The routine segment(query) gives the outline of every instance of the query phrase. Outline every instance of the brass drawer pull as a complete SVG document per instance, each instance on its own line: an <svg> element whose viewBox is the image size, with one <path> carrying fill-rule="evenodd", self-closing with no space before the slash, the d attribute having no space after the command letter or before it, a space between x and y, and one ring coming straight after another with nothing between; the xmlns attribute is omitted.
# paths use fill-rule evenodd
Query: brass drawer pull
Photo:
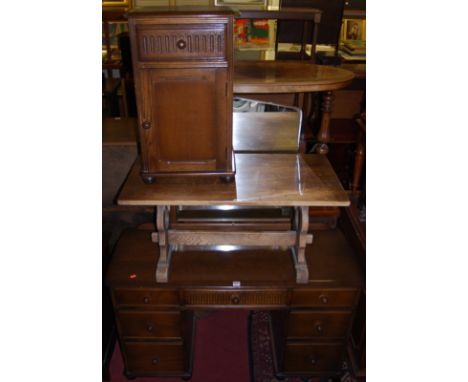
<svg viewBox="0 0 468 382"><path fill-rule="evenodd" d="M315 330L319 333L323 333L323 327L321 322L317 322L315 325Z"/></svg>
<svg viewBox="0 0 468 382"><path fill-rule="evenodd" d="M146 296L144 296L143 301L145 304L149 304L150 300L150 297Z"/></svg>
<svg viewBox="0 0 468 382"><path fill-rule="evenodd" d="M180 49L185 49L186 47L186 42L183 40L181 39L177 41L176 46Z"/></svg>
<svg viewBox="0 0 468 382"><path fill-rule="evenodd" d="M148 121L144 121L142 124L143 129L149 129L151 127L151 123Z"/></svg>
<svg viewBox="0 0 468 382"><path fill-rule="evenodd" d="M148 332L152 332L154 328L154 327L153 323L147 323L147 327L146 328Z"/></svg>
<svg viewBox="0 0 468 382"><path fill-rule="evenodd" d="M240 302L240 296L238 295L232 295L231 298L231 303L235 305L239 304Z"/></svg>
<svg viewBox="0 0 468 382"><path fill-rule="evenodd" d="M327 295L320 295L319 300L320 298L320 300L323 304L327 304L329 300Z"/></svg>
<svg viewBox="0 0 468 382"><path fill-rule="evenodd" d="M156 357L152 359L152 363L153 365L157 365L160 361L158 357Z"/></svg>
<svg viewBox="0 0 468 382"><path fill-rule="evenodd" d="M313 355L311 356L309 356L309 362L310 364L315 366L317 363L317 358Z"/></svg>

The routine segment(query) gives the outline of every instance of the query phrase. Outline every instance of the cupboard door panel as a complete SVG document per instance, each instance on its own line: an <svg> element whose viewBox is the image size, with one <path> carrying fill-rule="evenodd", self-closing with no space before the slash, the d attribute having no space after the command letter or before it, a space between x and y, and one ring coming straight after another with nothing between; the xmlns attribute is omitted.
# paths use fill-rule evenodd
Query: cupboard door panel
<svg viewBox="0 0 468 382"><path fill-rule="evenodd" d="M147 166L149 172L169 172L200 171L215 172L225 168L227 160L227 133L226 125L228 121L227 109L223 102L219 101L220 97L225 97L227 82L226 69L204 69L151 69L148 76L150 83L146 88L147 93L143 97L149 101L148 114L149 134L143 134L146 141L145 147L148 161Z"/></svg>

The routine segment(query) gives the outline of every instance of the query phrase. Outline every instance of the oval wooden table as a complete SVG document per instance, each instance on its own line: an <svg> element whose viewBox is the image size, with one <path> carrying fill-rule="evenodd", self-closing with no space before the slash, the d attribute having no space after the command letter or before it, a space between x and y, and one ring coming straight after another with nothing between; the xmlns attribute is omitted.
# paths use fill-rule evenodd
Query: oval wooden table
<svg viewBox="0 0 468 382"><path fill-rule="evenodd" d="M354 77L354 73L350 71L331 66L315 65L307 61L236 61L234 67L234 93L238 94L255 93L259 94L278 93L290 93L313 92L331 91L343 88L349 85Z"/></svg>
<svg viewBox="0 0 468 382"><path fill-rule="evenodd" d="M329 131L332 97L332 91L347 87L355 77L353 72L335 67L311 64L310 61L236 61L234 67L234 94L241 94L299 93L324 92L322 100L322 118L319 132L316 138L318 142L316 153L323 154L328 154Z"/></svg>

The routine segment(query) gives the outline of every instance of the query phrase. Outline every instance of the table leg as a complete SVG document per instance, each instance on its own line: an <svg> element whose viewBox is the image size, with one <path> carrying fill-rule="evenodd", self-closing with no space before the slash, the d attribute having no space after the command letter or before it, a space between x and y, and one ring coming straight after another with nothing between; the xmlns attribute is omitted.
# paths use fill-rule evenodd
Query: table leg
<svg viewBox="0 0 468 382"><path fill-rule="evenodd" d="M323 155L327 154L329 150L328 145L330 138L330 131L329 133L331 111L332 105L332 100L333 96L332 91L328 91L323 93L322 98L322 117L321 122L320 129L317 136L317 141L316 152Z"/></svg>
<svg viewBox="0 0 468 382"><path fill-rule="evenodd" d="M364 161L365 151L365 145L363 135L360 131L359 133L358 142L356 149L355 160L353 175L352 187L351 188L354 192L358 190Z"/></svg>
<svg viewBox="0 0 468 382"><path fill-rule="evenodd" d="M295 265L296 273L296 282L301 284L308 283L309 276L308 267L306 262L305 253L305 249L306 245L312 243L312 235L307 233L309 225L309 218L308 207L295 207L295 226L297 234L296 243L293 253L293 257Z"/></svg>
<svg viewBox="0 0 468 382"><path fill-rule="evenodd" d="M153 235L153 241L159 243L159 258L156 269L156 282L167 283L168 281L168 275L172 252L171 246L168 240L169 218L169 206L158 206L157 209L156 225L157 229L157 235Z"/></svg>

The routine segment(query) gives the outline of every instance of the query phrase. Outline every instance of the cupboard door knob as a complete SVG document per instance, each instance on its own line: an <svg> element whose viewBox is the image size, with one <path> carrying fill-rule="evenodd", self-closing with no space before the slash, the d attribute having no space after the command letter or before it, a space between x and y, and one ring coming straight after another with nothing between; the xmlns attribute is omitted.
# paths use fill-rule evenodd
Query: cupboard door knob
<svg viewBox="0 0 468 382"><path fill-rule="evenodd" d="M147 296L146 295L143 299L143 301L146 305L147 304L150 302L150 298Z"/></svg>
<svg viewBox="0 0 468 382"><path fill-rule="evenodd" d="M156 357L152 359L152 364L154 365L158 364L160 360L158 359L160 358Z"/></svg>
<svg viewBox="0 0 468 382"><path fill-rule="evenodd" d="M323 304L327 304L328 302L328 297L326 295L322 295L318 298L320 298L320 300Z"/></svg>
<svg viewBox="0 0 468 382"><path fill-rule="evenodd" d="M142 124L143 129L149 129L151 126L150 122L148 121L144 121Z"/></svg>
<svg viewBox="0 0 468 382"><path fill-rule="evenodd" d="M323 328L321 323L319 322L315 324L315 328L318 333L322 333L323 332Z"/></svg>
<svg viewBox="0 0 468 382"><path fill-rule="evenodd" d="M240 303L240 296L238 295L232 295L231 298L231 303L236 305Z"/></svg>
<svg viewBox="0 0 468 382"><path fill-rule="evenodd" d="M186 45L186 42L183 40L181 39L177 41L176 46L180 49L185 49Z"/></svg>

